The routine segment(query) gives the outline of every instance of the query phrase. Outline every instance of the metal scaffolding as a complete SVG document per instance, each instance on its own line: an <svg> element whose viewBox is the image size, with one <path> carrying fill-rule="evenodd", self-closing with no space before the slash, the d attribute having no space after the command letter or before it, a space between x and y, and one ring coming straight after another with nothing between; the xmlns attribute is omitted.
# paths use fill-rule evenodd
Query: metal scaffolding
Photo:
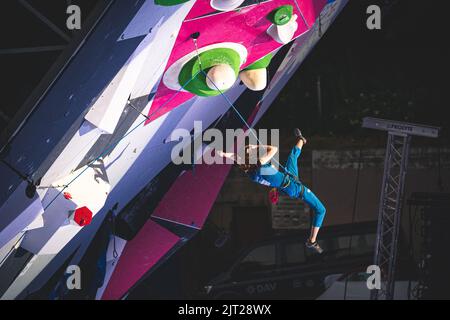
<svg viewBox="0 0 450 320"><path fill-rule="evenodd" d="M400 224L400 220L403 201L403 194L408 162L411 139L413 135L435 138L439 136L439 128L407 123L386 120L373 118L364 118L362 127L380 130L388 132L388 138L385 158L383 180L381 188L377 235L375 251L374 264L380 268L381 274L381 288L372 290L371 295L371 300L382 299L390 300L394 298L395 282L395 274L397 250L397 246Z"/></svg>

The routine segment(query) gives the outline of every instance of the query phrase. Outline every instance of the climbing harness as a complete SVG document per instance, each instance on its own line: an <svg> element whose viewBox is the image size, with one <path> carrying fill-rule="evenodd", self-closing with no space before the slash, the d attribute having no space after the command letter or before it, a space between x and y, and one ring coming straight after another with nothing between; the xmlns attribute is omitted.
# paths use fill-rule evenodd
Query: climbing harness
<svg viewBox="0 0 450 320"><path fill-rule="evenodd" d="M224 98L233 110L239 117L245 125L249 130L250 132L256 139L259 144L262 144L257 135L253 132L253 128L247 122L239 111L224 93L223 91L219 89L216 85L210 78L204 70L201 70L204 76L208 78L215 87L217 91L219 91L220 95ZM300 180L294 175L287 170L283 165L279 163L279 161L274 158L271 159L282 169L285 174L290 176L291 177L297 182L301 184Z"/></svg>
<svg viewBox="0 0 450 320"><path fill-rule="evenodd" d="M225 94L218 87L214 82L208 75L201 67L201 63L200 58L198 51L197 40L198 36L193 39L197 54L197 58L199 61L200 69L204 76L213 84L216 89L220 94L227 102L232 109L234 111L256 139L259 144L262 144L258 137L253 131L253 129L248 123L239 111ZM286 167L282 165L279 161L274 158L271 159L282 169L286 179L287 175L288 176L293 179L297 183L298 183L300 187L300 191L299 195L300 199L303 199L305 190L305 186L301 182L298 177L289 172ZM269 198L272 203L276 203L278 200L278 195L272 194L274 193L269 192ZM288 178L286 183L281 190L287 188L292 181Z"/></svg>
<svg viewBox="0 0 450 320"><path fill-rule="evenodd" d="M199 33L194 33L191 37L193 41L195 48L197 56L198 62L199 60L200 71L205 77L207 79L212 83L215 88L226 101L232 109L234 111L256 139L259 144L262 144L258 137L253 131L253 129L248 123L239 111L225 94L215 83L208 75L202 67L199 53L197 40L199 36ZM278 161L274 158L271 159L284 171L285 175L287 175L294 179L294 181L300 184L301 188L301 195L303 198L304 191L304 187L299 178L291 173ZM290 179L289 182L290 184Z"/></svg>

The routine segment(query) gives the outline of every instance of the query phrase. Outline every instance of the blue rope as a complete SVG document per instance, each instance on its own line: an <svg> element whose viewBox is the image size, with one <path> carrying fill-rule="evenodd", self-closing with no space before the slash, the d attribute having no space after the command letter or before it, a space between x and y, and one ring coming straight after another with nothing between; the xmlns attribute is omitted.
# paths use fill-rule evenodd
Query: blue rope
<svg viewBox="0 0 450 320"><path fill-rule="evenodd" d="M108 147L97 157L86 165L86 167L76 176L67 184L63 187L44 209L45 210L49 208L50 206L63 192L66 189L77 179L85 172L86 172L93 163L97 161L103 157L111 151L124 139L136 130L161 108L173 100L192 80L194 80L201 71L199 71L181 87L165 102L161 106L148 116L145 116L145 119L134 127L128 132L119 139L113 143Z"/></svg>
<svg viewBox="0 0 450 320"><path fill-rule="evenodd" d="M164 103L156 110L151 114L145 117L145 119L134 127L119 139L113 143L108 147L97 157L93 160L87 164L85 168L58 192L58 193L49 203L44 209L45 210L49 208L54 202L57 198L60 195L74 182L85 172L87 171L92 164L100 159L115 148L120 142L136 130L161 108L170 102L192 81L202 72L205 76L205 77L209 79L214 86L221 95L227 102L235 112L257 140L260 145L262 143L257 136L253 131L253 129L248 123L239 111L230 100L216 85L203 69L198 72L181 87ZM295 177L287 171L287 169L277 160L273 158L273 160L283 171L297 179L297 177Z"/></svg>
<svg viewBox="0 0 450 320"><path fill-rule="evenodd" d="M256 139L259 144L262 144L257 135L253 132L252 128L253 129L248 123L239 111L225 94L221 91L203 69L201 71L210 81L221 95L228 103L235 112L240 118L244 124L245 124ZM289 172L283 165L279 163L279 161L274 158L272 158L275 163L281 168L282 168L284 172L297 180L298 180L298 177L296 177Z"/></svg>

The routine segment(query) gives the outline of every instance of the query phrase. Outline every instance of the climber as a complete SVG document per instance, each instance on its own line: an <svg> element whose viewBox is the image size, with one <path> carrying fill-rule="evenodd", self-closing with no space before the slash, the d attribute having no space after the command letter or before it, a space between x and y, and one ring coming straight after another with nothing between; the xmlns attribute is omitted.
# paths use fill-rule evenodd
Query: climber
<svg viewBox="0 0 450 320"><path fill-rule="evenodd" d="M324 251L317 242L317 237L326 213L326 209L322 203L311 190L304 185L299 179L297 161L301 153L303 147L307 142L299 129L295 129L295 136L299 139L290 153L283 171L279 171L270 163L272 159L278 151L277 146L263 145L246 145L244 151L245 160L237 154L229 152L217 151L219 156L231 159L235 163L247 174L252 181L273 188L268 194L272 202L278 201L278 190L293 198L298 198L307 203L314 213L310 235L305 244L307 248L320 254Z"/></svg>

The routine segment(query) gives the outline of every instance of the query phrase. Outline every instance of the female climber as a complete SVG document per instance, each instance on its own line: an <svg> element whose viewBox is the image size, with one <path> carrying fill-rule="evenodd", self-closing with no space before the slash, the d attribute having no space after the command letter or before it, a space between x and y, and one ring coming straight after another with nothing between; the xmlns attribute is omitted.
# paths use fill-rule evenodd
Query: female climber
<svg viewBox="0 0 450 320"><path fill-rule="evenodd" d="M325 207L312 191L304 185L299 179L297 161L301 153L303 146L308 142L302 135L300 129L295 129L295 134L298 139L297 143L291 151L287 160L284 173L278 170L271 164L271 160L278 151L278 147L267 145L247 145L244 150L245 160L234 153L226 153L222 151L218 151L218 155L233 160L249 177L253 181L262 185L268 186L273 188L269 194L272 202L276 202L278 198L278 190L291 197L301 199L310 206L314 213L310 235L305 244L307 248L320 254L324 251L319 245L317 241L318 233L324 219L326 211Z"/></svg>

